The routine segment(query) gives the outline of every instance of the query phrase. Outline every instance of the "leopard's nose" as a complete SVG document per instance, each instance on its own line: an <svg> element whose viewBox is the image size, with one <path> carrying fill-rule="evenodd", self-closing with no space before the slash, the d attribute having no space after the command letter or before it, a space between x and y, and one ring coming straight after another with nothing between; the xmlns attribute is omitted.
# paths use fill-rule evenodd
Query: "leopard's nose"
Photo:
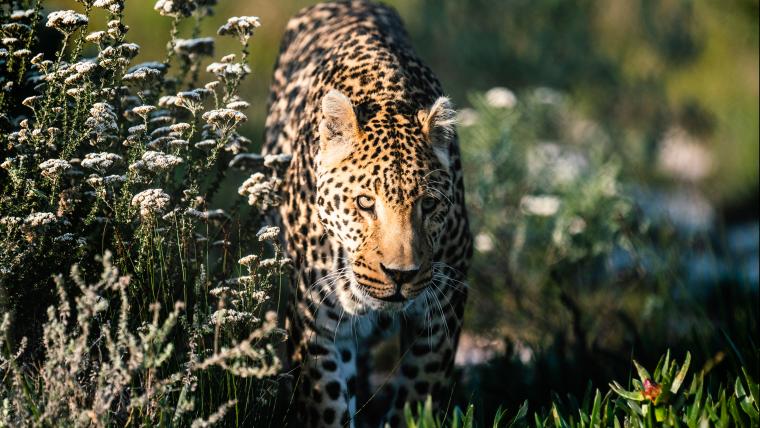
<svg viewBox="0 0 760 428"><path fill-rule="evenodd" d="M414 279L419 272L419 267L414 266L409 269L402 269L390 268L381 263L380 264L381 268L386 275L394 282L397 287L399 287L409 282Z"/></svg>

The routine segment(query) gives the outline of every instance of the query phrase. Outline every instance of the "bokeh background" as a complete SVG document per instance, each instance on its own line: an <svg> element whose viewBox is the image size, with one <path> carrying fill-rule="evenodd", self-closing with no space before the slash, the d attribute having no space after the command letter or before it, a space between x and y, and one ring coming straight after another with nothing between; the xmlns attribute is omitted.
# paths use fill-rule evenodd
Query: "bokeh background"
<svg viewBox="0 0 760 428"><path fill-rule="evenodd" d="M470 278L471 298L459 357L458 400L476 402L486 415L500 405L513 409L524 399L539 407L549 402L553 393L582 396L589 382L601 387L610 379L628 379L631 356L652 366L668 347L680 357L690 349L697 367L710 371L735 371L740 364L758 370L758 1L617 0L543 1L525 0L390 0L403 18L417 52L436 73L460 110L460 131L467 175L468 203L477 246ZM253 78L247 80L241 94L252 104L243 133L254 142L253 152L261 142L271 73L287 19L311 1L221 1L214 16L204 20L202 34L212 34L229 15L257 15L263 24L251 43ZM153 11L151 0L129 0L125 19L134 29L128 37L143 48L136 62L162 57L171 22ZM235 40L218 38L215 57L235 51ZM234 199L241 177L230 176L228 196ZM390 351L376 355L380 368L393 362ZM77 8L75 2L50 2L49 9ZM190 37L190 22L179 37Z"/></svg>

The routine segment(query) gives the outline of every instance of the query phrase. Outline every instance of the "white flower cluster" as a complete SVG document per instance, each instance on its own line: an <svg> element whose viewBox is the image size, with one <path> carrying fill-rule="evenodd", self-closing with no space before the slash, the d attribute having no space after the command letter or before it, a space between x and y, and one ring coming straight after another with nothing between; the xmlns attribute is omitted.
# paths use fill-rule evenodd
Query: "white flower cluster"
<svg viewBox="0 0 760 428"><path fill-rule="evenodd" d="M67 35L73 32L78 28L87 24L89 19L84 15L71 10L52 11L48 16L46 26L53 28Z"/></svg>
<svg viewBox="0 0 760 428"><path fill-rule="evenodd" d="M118 133L117 117L112 106L108 103L104 102L99 102L94 104L90 110L90 117L84 122L88 130L92 145L107 143L113 140Z"/></svg>
<svg viewBox="0 0 760 428"><path fill-rule="evenodd" d="M213 93L211 90L204 88L197 88L190 91L184 91L177 93L175 104L188 110L194 117L197 112L203 110L203 100Z"/></svg>
<svg viewBox="0 0 760 428"><path fill-rule="evenodd" d="M84 160L81 161L81 165L87 168L90 168L103 173L105 172L117 163L121 162L123 158L117 154L105 152L101 152L97 153L87 153Z"/></svg>
<svg viewBox="0 0 760 428"><path fill-rule="evenodd" d="M264 166L273 169L277 171L281 171L287 168L287 166L291 163L292 159L292 155L286 154L278 154L276 155L266 155L264 158Z"/></svg>
<svg viewBox="0 0 760 428"><path fill-rule="evenodd" d="M178 55L189 58L204 56L214 56L214 39L210 37L202 37L204 38L182 39L177 39L174 44L174 50Z"/></svg>
<svg viewBox="0 0 760 428"><path fill-rule="evenodd" d="M86 180L87 183L94 187L99 188L105 185L118 184L122 183L126 181L126 176L122 175L110 175L103 177L95 174L91 174Z"/></svg>
<svg viewBox="0 0 760 428"><path fill-rule="evenodd" d="M520 209L527 214L545 217L549 217L555 215L559 210L561 203L560 199L558 197L551 195L524 195L520 201Z"/></svg>
<svg viewBox="0 0 760 428"><path fill-rule="evenodd" d="M162 76L162 72L158 69L147 67L141 67L133 71L129 72L122 77L122 80L127 82L139 84L148 85L159 80Z"/></svg>
<svg viewBox="0 0 760 428"><path fill-rule="evenodd" d="M255 206L263 212L274 206L278 206L281 202L281 198L278 191L281 184L281 180L274 177L268 177L259 172L250 176L238 189L238 193L242 196L247 196L249 205Z"/></svg>
<svg viewBox="0 0 760 428"><path fill-rule="evenodd" d="M117 14L121 12L124 8L124 0L95 0L92 6L100 8L106 9L113 14Z"/></svg>
<svg viewBox="0 0 760 428"><path fill-rule="evenodd" d="M37 212L28 215L24 220L24 224L33 228L38 227L45 226L56 222L57 220L56 216L49 212Z"/></svg>
<svg viewBox="0 0 760 428"><path fill-rule="evenodd" d="M132 110L133 113L143 118L143 120L147 120L147 116L156 109L156 107L152 105L141 105L134 107Z"/></svg>
<svg viewBox="0 0 760 428"><path fill-rule="evenodd" d="M218 35L228 35L237 36L242 44L246 45L249 39L253 34L256 27L257 28L261 25L259 17L254 16L243 16L239 17L232 17L228 19L227 23L221 26L218 30Z"/></svg>
<svg viewBox="0 0 760 428"><path fill-rule="evenodd" d="M161 189L147 189L135 195L131 201L131 205L135 207L139 207L141 217L145 219L161 213L168 207L171 198Z"/></svg>
<svg viewBox="0 0 760 428"><path fill-rule="evenodd" d="M176 17L174 18L185 17L189 17L196 8L198 4L193 0L158 0L153 8L163 16Z"/></svg>
<svg viewBox="0 0 760 428"><path fill-rule="evenodd" d="M259 241L276 241L280 232L279 227L273 226L263 226L257 233L256 235Z"/></svg>
<svg viewBox="0 0 760 428"><path fill-rule="evenodd" d="M153 172L165 172L170 170L182 163L183 159L177 156L164 153L160 151L146 151L142 156L140 161L138 161L130 165L129 169L133 171L146 170Z"/></svg>
<svg viewBox="0 0 760 428"><path fill-rule="evenodd" d="M71 165L68 161L60 159L49 159L39 164L39 167L42 171L42 175L49 178L54 178L58 177L71 168Z"/></svg>
<svg viewBox="0 0 760 428"><path fill-rule="evenodd" d="M231 217L222 209L217 209L205 211L201 211L189 208L184 212L188 215L199 219L206 220L226 220Z"/></svg>
<svg viewBox="0 0 760 428"><path fill-rule="evenodd" d="M245 256L238 260L238 263L243 266L245 266L249 268L254 267L257 262L259 258L257 255L249 255Z"/></svg>
<svg viewBox="0 0 760 428"><path fill-rule="evenodd" d="M509 109L514 107L517 103L517 99L513 92L506 88L502 87L495 87L488 90L485 94L486 102L493 107Z"/></svg>
<svg viewBox="0 0 760 428"><path fill-rule="evenodd" d="M223 325L228 324L238 324L244 322L258 323L260 320L255 317L252 313L245 311L240 311L233 309L224 308L218 310L211 314L209 321L210 326L219 324Z"/></svg>
<svg viewBox="0 0 760 428"><path fill-rule="evenodd" d="M206 71L215 75L219 79L227 84L233 82L239 81L249 74L251 71L250 67L246 64L226 62L213 62L207 66Z"/></svg>
<svg viewBox="0 0 760 428"><path fill-rule="evenodd" d="M241 111L249 108L251 104L243 100L237 99L235 99L227 103L226 108Z"/></svg>
<svg viewBox="0 0 760 428"><path fill-rule="evenodd" d="M227 132L247 120L247 116L243 113L239 111L227 108L222 108L209 111L203 114L202 118L209 124L215 127L223 132Z"/></svg>

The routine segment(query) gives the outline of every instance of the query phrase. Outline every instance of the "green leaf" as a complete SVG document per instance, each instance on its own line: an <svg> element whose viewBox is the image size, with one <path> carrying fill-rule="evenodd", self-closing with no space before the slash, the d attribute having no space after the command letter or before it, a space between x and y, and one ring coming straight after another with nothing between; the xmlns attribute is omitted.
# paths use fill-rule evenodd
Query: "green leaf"
<svg viewBox="0 0 760 428"><path fill-rule="evenodd" d="M661 423L662 422L666 419L666 409L663 407L655 407L654 412L656 421Z"/></svg>
<svg viewBox="0 0 760 428"><path fill-rule="evenodd" d="M633 360L634 365L638 373L638 375L642 383L647 379L652 379L652 378L648 371L635 360Z"/></svg>
<svg viewBox="0 0 760 428"><path fill-rule="evenodd" d="M727 405L732 416L734 423L738 424L739 426L743 428L746 426L737 406L736 402L736 398L732 396L727 400Z"/></svg>
<svg viewBox="0 0 760 428"><path fill-rule="evenodd" d="M745 367L742 367L742 371L744 375L746 381L748 385L748 388L752 397L752 401L756 409L760 403L760 385L753 380L748 372Z"/></svg>
<svg viewBox="0 0 760 428"><path fill-rule="evenodd" d="M554 422L555 427L558 428L569 428L567 424L563 418L562 418L557 409L556 404L555 402L552 406L551 412Z"/></svg>
<svg viewBox="0 0 760 428"><path fill-rule="evenodd" d="M493 422L492 428L498 428L501 421L505 415L506 413L504 409L500 406L499 406L496 411Z"/></svg>
<svg viewBox="0 0 760 428"><path fill-rule="evenodd" d="M528 410L528 401L526 400L521 406L518 410L516 415L515 416L510 422L507 428L511 428L521 421L526 417Z"/></svg>
<svg viewBox="0 0 760 428"><path fill-rule="evenodd" d="M600 391L597 388L594 400L589 423L590 427L595 427L600 426L601 422L601 415L602 399Z"/></svg>
<svg viewBox="0 0 760 428"><path fill-rule="evenodd" d="M687 352L685 361L679 372L673 380L672 384L670 388L671 393L676 394L680 388L685 378L687 372L690 365L691 359L690 353Z"/></svg>
<svg viewBox="0 0 760 428"><path fill-rule="evenodd" d="M413 416L411 410L410 403L408 402L406 403L405 403L403 411L404 417L407 423L408 428L418 428L418 426L417 422Z"/></svg>
<svg viewBox="0 0 760 428"><path fill-rule="evenodd" d="M623 387L616 382L612 382L614 383L609 384L610 388L616 393L622 397L628 399L628 400L641 401L645 399L641 391L628 391L622 388Z"/></svg>
<svg viewBox="0 0 760 428"><path fill-rule="evenodd" d="M474 417L474 406L473 404L469 404L467 408L467 410L463 423L463 428L471 428L473 427ZM432 403L431 401L431 405L432 407Z"/></svg>

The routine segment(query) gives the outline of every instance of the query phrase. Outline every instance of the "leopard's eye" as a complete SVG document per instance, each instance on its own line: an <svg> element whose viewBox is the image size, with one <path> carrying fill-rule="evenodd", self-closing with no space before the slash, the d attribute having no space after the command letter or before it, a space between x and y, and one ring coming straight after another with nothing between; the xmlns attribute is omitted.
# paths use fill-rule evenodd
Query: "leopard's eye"
<svg viewBox="0 0 760 428"><path fill-rule="evenodd" d="M436 198L430 197L424 197L421 202L421 206L423 214L428 214L433 211L434 211L438 204L438 200Z"/></svg>
<svg viewBox="0 0 760 428"><path fill-rule="evenodd" d="M359 209L366 211L373 211L375 202L373 198L365 195L359 195L356 199L356 204Z"/></svg>

